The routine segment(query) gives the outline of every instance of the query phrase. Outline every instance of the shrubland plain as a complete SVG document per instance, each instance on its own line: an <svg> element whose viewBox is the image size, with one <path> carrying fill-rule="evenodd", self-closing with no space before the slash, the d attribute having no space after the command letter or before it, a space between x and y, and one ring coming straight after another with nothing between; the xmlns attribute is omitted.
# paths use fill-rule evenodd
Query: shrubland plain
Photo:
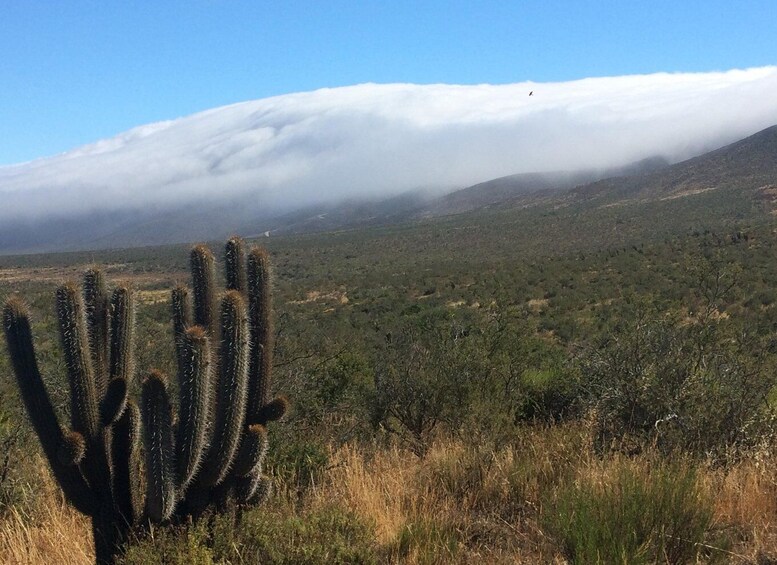
<svg viewBox="0 0 777 565"><path fill-rule="evenodd" d="M767 563L777 557L777 489L775 431L777 388L777 229L767 188L729 184L665 195L627 198L617 193L528 199L457 215L385 226L297 236L246 238L267 248L271 262L274 329L273 392L287 396L291 407L284 420L268 423L270 443L264 468L275 486L263 505L246 510L237 529L229 515L217 514L207 521L154 528L129 542L121 563ZM69 392L54 310L54 288L99 263L111 287L127 285L137 296L135 388L153 367L171 376L176 372L170 291L189 280L189 245L132 249L0 257L0 296L21 295L29 306L39 365L61 421L69 410ZM4 343L0 348L0 552L7 563L93 562L90 521L64 502L27 420ZM223 279L223 243L212 242Z"/></svg>

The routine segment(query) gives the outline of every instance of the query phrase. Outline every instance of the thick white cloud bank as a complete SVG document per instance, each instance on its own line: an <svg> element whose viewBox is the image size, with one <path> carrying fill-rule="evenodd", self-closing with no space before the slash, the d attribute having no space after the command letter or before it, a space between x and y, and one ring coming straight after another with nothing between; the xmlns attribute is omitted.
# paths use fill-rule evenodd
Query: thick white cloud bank
<svg viewBox="0 0 777 565"><path fill-rule="evenodd" d="M569 82L463 86L450 85L368 84L287 95L230 105L174 120L138 127L120 135L55 156L0 168L0 221L125 208L158 207L220 197L239 197L272 209L335 201L342 198L388 196L419 187L456 188L513 173L614 166L657 155L679 160L754 133L777 122L777 66L714 73L662 74L585 79Z"/></svg>

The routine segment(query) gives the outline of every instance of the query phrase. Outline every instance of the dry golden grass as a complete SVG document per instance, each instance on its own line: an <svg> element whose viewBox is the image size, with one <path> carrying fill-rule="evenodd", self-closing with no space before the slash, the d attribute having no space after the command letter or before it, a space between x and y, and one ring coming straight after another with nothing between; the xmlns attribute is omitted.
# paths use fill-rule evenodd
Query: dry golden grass
<svg viewBox="0 0 777 565"><path fill-rule="evenodd" d="M136 295L141 304L156 304L169 302L170 298L170 291L166 290L141 290L137 291Z"/></svg>
<svg viewBox="0 0 777 565"><path fill-rule="evenodd" d="M371 461L366 461L364 456L356 447L346 446L332 454L332 465L327 475L327 483L314 491L313 504L325 504L329 501L336 500L346 508L363 517L368 517L375 524L377 540L381 543L388 543L395 537L413 509L408 507L408 503L413 504L412 497L408 497L410 488L409 483L416 471L417 463L405 453L395 448L382 453Z"/></svg>
<svg viewBox="0 0 777 565"><path fill-rule="evenodd" d="M369 454L353 446L345 446L331 454L331 465L324 483L316 488L309 501L312 506L336 503L375 527L377 541L386 551L386 561L394 563L530 563L560 561L560 557L549 545L537 523L541 491L559 481L562 475L570 473L583 436L568 428L558 428L529 433L522 445L496 450L481 450L455 442L442 442L433 446L423 459L412 452L395 447Z"/></svg>
<svg viewBox="0 0 777 565"><path fill-rule="evenodd" d="M721 527L729 528L736 541L731 551L753 563L766 556L777 560L777 475L775 471L777 464L775 458L756 458L742 462L727 470L710 470L700 473L700 480L714 497L716 518Z"/></svg>
<svg viewBox="0 0 777 565"><path fill-rule="evenodd" d="M29 504L25 504L23 509L13 507L0 517L0 563L17 565L48 564L71 564L75 565L92 563L94 559L89 519L82 515L66 504L45 463L40 457L36 457L29 466L28 472L35 474L36 480L33 487L27 487L39 493Z"/></svg>
<svg viewBox="0 0 777 565"><path fill-rule="evenodd" d="M647 477L660 460L657 455L597 457L591 449L585 429L579 426L555 426L547 429L524 429L517 444L494 449L469 445L455 441L438 442L423 458L399 447L368 449L351 444L331 451L330 463L322 481L308 490L301 504L280 504L281 512L304 517L306 510L338 505L373 526L382 562L415 564L472 563L564 563L559 543L542 530L543 504L556 492L571 485L605 485L615 480L619 469L630 468L636 476ZM725 469L697 465L698 484L714 503L714 529L730 539L728 546L707 550L721 562L754 563L777 554L777 459L770 457L752 457ZM26 513L13 509L0 519L0 562L17 564L54 563L81 564L93 561L89 521L66 506L50 481L36 504Z"/></svg>
<svg viewBox="0 0 777 565"><path fill-rule="evenodd" d="M91 541L91 532L88 520L63 503L46 505L33 519L14 511L0 521L0 559L3 564L25 565L50 564L92 564L94 559Z"/></svg>
<svg viewBox="0 0 777 565"><path fill-rule="evenodd" d="M557 543L543 532L540 519L543 501L564 485L604 485L616 481L619 471L625 467L646 480L659 460L652 454L631 458L623 456L597 457L590 448L584 429L563 426L541 430L528 430L518 445L495 450L480 449L454 442L442 442L432 447L424 459L397 447L369 453L350 445L333 452L325 483L317 487L308 502L314 506L336 503L375 525L377 542L388 550L388 562L407 563L513 563L564 562ZM733 543L727 548L706 547L710 555L727 562L756 563L759 557L777 557L777 475L772 471L777 460L746 460L725 470L700 465L696 468L700 489L712 498L714 506L714 528L727 536ZM457 546L451 548L444 537L428 534L430 522L440 531L452 531ZM428 531L414 537L407 534L414 528ZM407 537L413 538L419 545L407 547Z"/></svg>
<svg viewBox="0 0 777 565"><path fill-rule="evenodd" d="M11 285L17 283L21 283L33 281L37 282L60 283L67 280L79 280L87 269L94 267L90 262L59 267L10 267L0 268L0 283ZM129 272L125 263L109 263L100 266L101 270L110 277L116 276L118 281L124 284L130 284L136 287L145 284L153 284L157 285L176 280L183 280L188 275L185 271L169 273L162 276L158 273L150 272Z"/></svg>

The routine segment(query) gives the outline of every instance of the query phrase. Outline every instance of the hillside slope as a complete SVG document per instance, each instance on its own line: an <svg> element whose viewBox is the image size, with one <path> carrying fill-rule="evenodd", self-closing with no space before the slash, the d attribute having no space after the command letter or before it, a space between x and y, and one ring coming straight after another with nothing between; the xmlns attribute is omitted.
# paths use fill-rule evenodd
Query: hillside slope
<svg viewBox="0 0 777 565"><path fill-rule="evenodd" d="M652 173L606 179L578 187L573 192L581 198L607 197L636 198L672 198L722 188L763 191L777 184L777 124L734 143Z"/></svg>
<svg viewBox="0 0 777 565"><path fill-rule="evenodd" d="M660 158L648 159L620 169L514 175L486 181L443 196L434 197L421 191L413 191L382 200L347 200L337 204L312 206L279 214L268 213L259 203L237 202L220 204L183 204L173 209L150 210L130 212L93 212L55 221L46 218L37 221L9 222L0 225L0 254L114 248L223 238L233 233L251 236L267 232L278 235L350 229L424 221L443 216L455 216L493 208L509 214L511 209L537 207L537 214L546 214L548 207L599 207L629 204L629 215L647 224L663 222L664 218L651 218L660 208L639 205L643 203L696 197L695 224L704 224L704 216L736 208L738 220L744 220L777 209L777 126L773 126L737 142L676 164L668 165ZM659 214L672 213L664 206Z"/></svg>

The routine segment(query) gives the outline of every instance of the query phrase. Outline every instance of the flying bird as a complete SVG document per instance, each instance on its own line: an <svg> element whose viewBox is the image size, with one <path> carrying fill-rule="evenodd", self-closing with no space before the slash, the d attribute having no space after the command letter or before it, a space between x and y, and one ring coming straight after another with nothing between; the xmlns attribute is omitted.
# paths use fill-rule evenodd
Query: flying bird
<svg viewBox="0 0 777 565"><path fill-rule="evenodd" d="M532 96L533 95L533 91L530 91L529 96Z"/></svg>

